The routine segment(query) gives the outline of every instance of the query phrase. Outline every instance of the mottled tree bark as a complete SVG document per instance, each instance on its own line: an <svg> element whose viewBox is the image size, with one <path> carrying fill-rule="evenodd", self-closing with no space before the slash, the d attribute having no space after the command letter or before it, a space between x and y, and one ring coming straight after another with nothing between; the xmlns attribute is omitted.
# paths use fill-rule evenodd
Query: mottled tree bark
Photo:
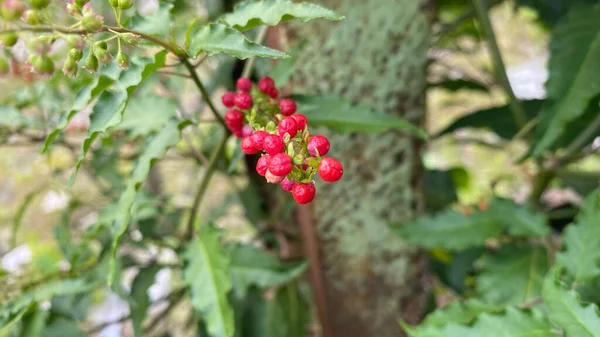
<svg viewBox="0 0 600 337"><path fill-rule="evenodd" d="M323 315L329 322L332 337L374 337L403 336L398 319L415 323L422 317L426 299L423 259L416 250L391 233L388 224L407 222L421 207L419 142L399 132L371 135L354 134L343 135L324 130L317 130L327 134L332 144L331 153L345 164L345 174L341 182L334 184L319 183L316 200L310 208L301 208L299 220L313 218L318 238L321 270L324 275L327 312ZM307 39L308 44L302 51L297 63L298 68L293 79L295 87L307 92L342 96L352 101L367 104L387 113L402 116L417 124L423 122L426 57L430 39L430 28L433 8L430 0L323 0L323 4L346 16L343 22L315 22L289 27L289 38L295 40Z"/></svg>

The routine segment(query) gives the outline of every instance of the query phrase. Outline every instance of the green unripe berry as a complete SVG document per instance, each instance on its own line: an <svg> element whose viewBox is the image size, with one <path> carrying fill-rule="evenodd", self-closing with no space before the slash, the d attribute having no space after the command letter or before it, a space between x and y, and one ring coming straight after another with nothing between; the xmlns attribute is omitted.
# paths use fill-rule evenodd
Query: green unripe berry
<svg viewBox="0 0 600 337"><path fill-rule="evenodd" d="M0 34L0 43L6 48L14 46L18 41L18 36L14 33L9 33L5 34Z"/></svg>
<svg viewBox="0 0 600 337"><path fill-rule="evenodd" d="M67 57L63 66L62 70L65 75L69 77L74 77L77 73L78 69L77 62L73 59L71 57Z"/></svg>
<svg viewBox="0 0 600 337"><path fill-rule="evenodd" d="M80 50L82 50L84 47L84 43L83 38L79 35L71 35L66 37L66 41L69 48L74 48Z"/></svg>
<svg viewBox="0 0 600 337"><path fill-rule="evenodd" d="M112 59L112 55L106 49L98 48L94 48L93 52L96 58L98 59L99 63L104 64L109 63Z"/></svg>
<svg viewBox="0 0 600 337"><path fill-rule="evenodd" d="M94 54L90 52L87 58L83 67L85 69L89 71L89 72L93 72L97 71L98 67L98 60L94 55Z"/></svg>
<svg viewBox="0 0 600 337"><path fill-rule="evenodd" d="M133 5L133 0L118 0L118 7L122 10L126 10L132 7Z"/></svg>
<svg viewBox="0 0 600 337"><path fill-rule="evenodd" d="M29 62L33 68L34 71L40 74L45 75L50 75L54 73L55 68L53 60L47 55L42 55L34 54L29 57Z"/></svg>
<svg viewBox="0 0 600 337"><path fill-rule="evenodd" d="M36 9L43 9L47 7L50 3L50 0L30 0L31 6Z"/></svg>
<svg viewBox="0 0 600 337"><path fill-rule="evenodd" d="M94 49L100 49L107 50L108 46L107 42L105 41L99 41L94 44Z"/></svg>
<svg viewBox="0 0 600 337"><path fill-rule="evenodd" d="M125 34L121 34L121 38L127 43L131 45L135 45L139 43L140 37L139 35L131 33L123 33Z"/></svg>
<svg viewBox="0 0 600 337"><path fill-rule="evenodd" d="M69 51L69 55L68 57L73 59L73 60L77 62L80 61L83 55L83 54L82 50L74 48L73 48Z"/></svg>
<svg viewBox="0 0 600 337"><path fill-rule="evenodd" d="M121 52L120 51L117 55L117 63L119 67L123 69L129 67L130 63L130 59L129 58L125 53Z"/></svg>
<svg viewBox="0 0 600 337"><path fill-rule="evenodd" d="M89 14L85 14L81 20L81 25L85 30L90 31L96 31L100 29L102 27L103 23L103 17L97 14L91 13L87 13Z"/></svg>
<svg viewBox="0 0 600 337"><path fill-rule="evenodd" d="M38 25L42 22L42 18L37 10L28 10L24 12L22 16L22 20L26 23L30 25Z"/></svg>

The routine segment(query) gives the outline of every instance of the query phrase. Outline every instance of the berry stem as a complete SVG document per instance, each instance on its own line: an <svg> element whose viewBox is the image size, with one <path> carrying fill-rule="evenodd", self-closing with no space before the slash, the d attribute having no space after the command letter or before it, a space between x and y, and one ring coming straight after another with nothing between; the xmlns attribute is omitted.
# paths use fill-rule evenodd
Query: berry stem
<svg viewBox="0 0 600 337"><path fill-rule="evenodd" d="M227 141L229 137L229 132L225 131L220 140L217 146L214 150L209 160L208 165L205 169L206 171L197 191L187 224L187 237L191 238L194 234L195 227L194 226L200 206L207 189L212 176L216 168L218 160L223 155Z"/></svg>

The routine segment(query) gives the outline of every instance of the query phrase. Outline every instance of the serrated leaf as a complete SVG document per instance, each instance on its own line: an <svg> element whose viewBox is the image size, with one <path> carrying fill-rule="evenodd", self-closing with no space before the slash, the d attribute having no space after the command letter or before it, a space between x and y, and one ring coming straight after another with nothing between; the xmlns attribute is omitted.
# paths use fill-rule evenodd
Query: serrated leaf
<svg viewBox="0 0 600 337"><path fill-rule="evenodd" d="M152 267L142 268L132 283L131 289L130 312L135 336L139 337L144 335L143 322L147 315L147 310L150 305L150 299L148 295L148 290L155 282L155 277L160 268L157 266L150 266Z"/></svg>
<svg viewBox="0 0 600 337"><path fill-rule="evenodd" d="M173 18L171 16L171 11L173 7L173 3L160 2L159 8L155 11L149 14L141 15L137 13L131 20L131 26L132 30L151 35L168 36L170 31L170 27L173 22Z"/></svg>
<svg viewBox="0 0 600 337"><path fill-rule="evenodd" d="M23 126L27 122L26 118L22 116L20 112L14 108L2 105L0 108L0 127L18 127Z"/></svg>
<svg viewBox="0 0 600 337"><path fill-rule="evenodd" d="M476 290L481 299L488 303L496 305L519 305L536 299L541 297L541 292L544 276L549 269L546 250L541 247L516 247L506 246L498 252L484 257L482 261L483 269L476 278Z"/></svg>
<svg viewBox="0 0 600 337"><path fill-rule="evenodd" d="M253 285L265 289L285 284L305 273L308 264L303 263L290 267L285 266L274 256L258 248L251 245L237 245L232 248L230 260L230 268L234 291L239 298L245 297L248 289Z"/></svg>
<svg viewBox="0 0 600 337"><path fill-rule="evenodd" d="M163 51L156 54L153 60L148 58L135 60L130 67L122 71L118 76L118 80L114 89L103 91L97 101L90 115L90 123L88 131L88 137L84 140L81 151L72 174L69 181L71 187L75 180L78 171L81 166L86 155L93 142L99 135L104 133L110 128L118 125L122 122L123 114L131 94L135 91L142 81L164 64L167 52Z"/></svg>
<svg viewBox="0 0 600 337"><path fill-rule="evenodd" d="M42 310L38 307L29 315L23 319L23 330L20 335L20 337L37 337L41 336L46 324L46 320L48 315L47 311Z"/></svg>
<svg viewBox="0 0 600 337"><path fill-rule="evenodd" d="M221 234L219 230L211 226L205 226L198 237L188 244L184 254L186 265L183 272L184 281L190 288L192 306L202 314L202 318L206 323L209 334L213 337L232 337L234 333L234 314L227 297L232 287L229 275L229 262L221 247L220 240Z"/></svg>
<svg viewBox="0 0 600 337"><path fill-rule="evenodd" d="M501 307L491 305L483 302L477 299L470 299L465 301L457 301L435 311L427 316L423 322L419 327L432 326L437 327L441 327L451 322L460 324L469 325L475 320L478 315L485 312L498 313L502 311Z"/></svg>
<svg viewBox="0 0 600 337"><path fill-rule="evenodd" d="M131 211L139 190L146 179L155 160L163 158L169 148L177 144L180 139L180 129L188 125L186 122L178 125L176 121L169 121L159 133L152 138L144 151L137 161L125 190L120 197L115 215L115 219L112 224L112 231L114 239L112 253L111 266L114 266L116 256L116 252L121 239L127 229L131 215ZM109 284L113 281L113 268L111 268L111 273L109 276Z"/></svg>
<svg viewBox="0 0 600 337"><path fill-rule="evenodd" d="M543 296L545 305L548 311L549 318L554 325L563 329L565 337L600 337L600 316L598 312L598 307L594 304L590 304L586 306L580 303L577 293L573 290L568 290L561 284L560 277L561 268L554 268L545 279L543 289Z"/></svg>
<svg viewBox="0 0 600 337"><path fill-rule="evenodd" d="M175 116L176 105L173 101L163 97L153 95L151 96L145 95L132 98L125 111L123 121L119 126L120 129L129 130L132 137L145 136L153 132L159 131L169 120Z"/></svg>
<svg viewBox="0 0 600 337"><path fill-rule="evenodd" d="M245 59L251 57L258 57L273 58L277 59L290 57L286 54L250 41L240 32L232 28L222 24L211 23L207 25L195 24L188 31L186 42L186 48L191 56L198 56L201 52L205 52L209 55L224 53L240 59Z"/></svg>
<svg viewBox="0 0 600 337"><path fill-rule="evenodd" d="M377 133L392 130L404 131L423 139L427 139L427 135L424 131L405 120L400 117L373 110L372 108L364 105L355 105L340 97L326 96L295 95L293 96L298 106L298 111L305 115L311 121L311 125L327 127L336 131L346 133L352 132L371 133Z"/></svg>
<svg viewBox="0 0 600 337"><path fill-rule="evenodd" d="M48 324L43 332L42 337L85 337L89 335L80 329L76 321L71 320L61 317L55 317L50 324Z"/></svg>
<svg viewBox="0 0 600 337"><path fill-rule="evenodd" d="M510 115L511 114L509 105L500 106L471 112L460 118L455 121L436 135L437 137L465 128L481 128L490 130L503 139L512 139L518 133L519 129L515 124ZM521 102L528 118L530 120L536 117L544 101L542 100L529 100Z"/></svg>
<svg viewBox="0 0 600 337"><path fill-rule="evenodd" d="M564 232L563 237L563 242L565 249L557 254L557 262L565 266L568 272L574 277L576 281L586 281L600 275L600 269L598 264L600 260L600 188L588 195L584 201L581 210L576 219L576 222L569 225Z"/></svg>
<svg viewBox="0 0 600 337"><path fill-rule="evenodd" d="M465 215L451 209L447 209L434 216L423 216L396 230L403 237L410 242L426 248L431 248L442 247L451 250L462 250L472 247L483 246L486 239L499 235L503 230L503 226L493 219L489 213L476 213L470 216Z"/></svg>
<svg viewBox="0 0 600 337"><path fill-rule="evenodd" d="M244 31L262 25L274 26L282 22L294 19L298 19L304 22L319 18L331 20L342 20L344 16L339 15L332 11L312 3L295 3L290 0L272 0L252 1L248 0L239 4L234 8L234 12L223 16L222 21L239 30Z"/></svg>
<svg viewBox="0 0 600 337"><path fill-rule="evenodd" d="M549 102L540 113L542 120L540 127L541 137L533 149L533 155L537 156L550 147L562 136L568 125L582 116L591 100L600 93L600 79L594 75L600 72L600 22L597 18L600 16L600 6L576 6L554 29L550 46L551 56L549 63L550 74L546 85Z"/></svg>
<svg viewBox="0 0 600 337"><path fill-rule="evenodd" d="M538 237L544 236L550 233L547 216L542 212L537 212L527 205L518 205L511 200L498 198L494 198L490 203L487 211L491 213L495 219L506 227L509 233L515 236Z"/></svg>
<svg viewBox="0 0 600 337"><path fill-rule="evenodd" d="M551 327L544 316L537 311L529 312L512 307L508 307L504 314L497 314L483 313L478 316L475 322L472 326L468 326L462 325L452 322L442 327L428 327L421 329L403 325L404 329L408 332L410 337L517 337L555 337L555 334L551 331Z"/></svg>

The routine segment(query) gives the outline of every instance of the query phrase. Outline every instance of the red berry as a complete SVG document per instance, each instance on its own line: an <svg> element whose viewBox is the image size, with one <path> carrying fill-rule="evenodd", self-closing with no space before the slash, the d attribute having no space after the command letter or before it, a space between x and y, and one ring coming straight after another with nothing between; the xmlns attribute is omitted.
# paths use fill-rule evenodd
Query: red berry
<svg viewBox="0 0 600 337"><path fill-rule="evenodd" d="M241 92L236 94L234 101L235 105L239 108L243 110L246 110L251 108L253 103L253 100L251 95L245 92Z"/></svg>
<svg viewBox="0 0 600 337"><path fill-rule="evenodd" d="M269 135L267 132L260 130L256 131L251 135L256 147L262 150L263 148L263 143L265 138Z"/></svg>
<svg viewBox="0 0 600 337"><path fill-rule="evenodd" d="M341 179L343 175L343 167L341 163L336 159L331 157L326 157L328 158L323 158L318 168L318 174L324 181L329 182L335 182Z"/></svg>
<svg viewBox="0 0 600 337"><path fill-rule="evenodd" d="M310 203L314 199L316 191L315 187L313 183L296 183L292 189L292 195L295 201L300 204L306 204Z"/></svg>
<svg viewBox="0 0 600 337"><path fill-rule="evenodd" d="M233 107L234 105L234 101L236 94L233 92L226 92L226 93L222 95L222 102L225 107Z"/></svg>
<svg viewBox="0 0 600 337"><path fill-rule="evenodd" d="M252 87L252 83L250 79L245 77L244 77L237 79L236 85L237 89L244 92L248 92L250 91Z"/></svg>
<svg viewBox="0 0 600 337"><path fill-rule="evenodd" d="M284 190L289 192L292 191L293 186L297 183L294 182L296 181L290 180L286 177L287 178L284 178L280 184L280 185Z"/></svg>
<svg viewBox="0 0 600 337"><path fill-rule="evenodd" d="M273 79L269 77L264 77L259 80L258 85L259 90L263 92L268 94L272 89L275 89L275 84Z"/></svg>
<svg viewBox="0 0 600 337"><path fill-rule="evenodd" d="M264 151L271 155L275 155L275 154L283 152L285 149L285 145L283 140L281 136L273 134L268 134L265 138L263 142L263 147Z"/></svg>
<svg viewBox="0 0 600 337"><path fill-rule="evenodd" d="M242 139L241 145L242 151L246 154L254 154L258 152L259 150L260 149L256 148L255 144L251 137L246 137Z"/></svg>
<svg viewBox="0 0 600 337"><path fill-rule="evenodd" d="M283 176L279 176L275 175L268 170L267 169L265 176L266 179L268 183L272 183L275 184L279 183L284 180L285 177Z"/></svg>
<svg viewBox="0 0 600 337"><path fill-rule="evenodd" d="M307 148L308 151L311 156L317 156L317 151L319 156L323 156L327 154L330 148L330 144L328 140L325 136L319 135L310 136L308 141Z"/></svg>
<svg viewBox="0 0 600 337"><path fill-rule="evenodd" d="M285 99L281 99L279 103L280 113L286 116L289 116L295 113L297 108L295 101L292 99L287 98Z"/></svg>
<svg viewBox="0 0 600 337"><path fill-rule="evenodd" d="M243 132L242 129L231 130L231 127L230 129L234 136L241 139L244 138Z"/></svg>
<svg viewBox="0 0 600 337"><path fill-rule="evenodd" d="M277 128L280 136L284 136L287 132L290 136L290 137L294 137L297 133L298 129L297 124L295 119L291 117L285 117L287 118L282 119L279 124Z"/></svg>
<svg viewBox="0 0 600 337"><path fill-rule="evenodd" d="M295 120L296 120L298 131L302 131L306 128L307 124L307 119L305 115L297 113L298 114L293 114L291 117Z"/></svg>
<svg viewBox="0 0 600 337"><path fill-rule="evenodd" d="M242 112L236 109L231 109L226 112L225 117L225 121L228 126L232 131L235 130L241 129L243 126L244 116Z"/></svg>
<svg viewBox="0 0 600 337"><path fill-rule="evenodd" d="M278 176L285 176L291 172L293 166L291 158L287 154L283 153L279 153L271 157L268 170L272 173Z"/></svg>
<svg viewBox="0 0 600 337"><path fill-rule="evenodd" d="M267 172L270 160L270 156L268 155L262 155L258 160L256 166L256 170L259 175L264 176L265 176L266 172Z"/></svg>
<svg viewBox="0 0 600 337"><path fill-rule="evenodd" d="M271 89L267 94L272 98L275 99L277 99L279 95L279 90L276 88Z"/></svg>

